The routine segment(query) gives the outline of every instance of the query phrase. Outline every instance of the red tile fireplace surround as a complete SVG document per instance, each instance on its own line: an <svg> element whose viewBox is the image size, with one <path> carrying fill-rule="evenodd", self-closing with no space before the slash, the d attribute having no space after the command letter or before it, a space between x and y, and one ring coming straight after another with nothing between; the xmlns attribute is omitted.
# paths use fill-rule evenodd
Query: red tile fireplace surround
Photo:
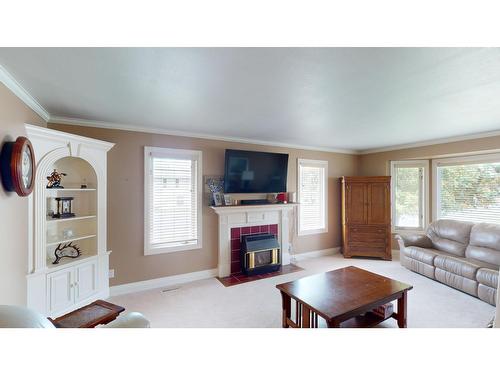
<svg viewBox="0 0 500 375"><path fill-rule="evenodd" d="M268 225L249 226L243 227L237 227L231 228L231 232L230 236L231 242L231 275L240 274L242 272L240 260L240 251L242 236L249 234L278 234L278 224L270 224Z"/></svg>

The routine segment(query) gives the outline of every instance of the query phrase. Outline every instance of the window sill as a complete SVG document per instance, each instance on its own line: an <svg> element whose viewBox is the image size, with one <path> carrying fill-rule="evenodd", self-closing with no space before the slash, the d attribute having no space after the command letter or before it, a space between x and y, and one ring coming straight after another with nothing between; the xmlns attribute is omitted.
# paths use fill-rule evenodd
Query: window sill
<svg viewBox="0 0 500 375"><path fill-rule="evenodd" d="M393 234L407 234L411 233L424 234L426 233L425 229L420 229L422 228L416 229L401 229L391 228L392 235Z"/></svg>
<svg viewBox="0 0 500 375"><path fill-rule="evenodd" d="M314 235L319 234L328 233L328 230L325 228L321 229L305 231L300 231L298 232L298 236L303 236Z"/></svg>
<svg viewBox="0 0 500 375"><path fill-rule="evenodd" d="M197 250L202 248L201 244L197 243L197 244L179 246L162 248L144 249L144 255L147 256L152 255L167 254L171 253L178 252L193 250Z"/></svg>

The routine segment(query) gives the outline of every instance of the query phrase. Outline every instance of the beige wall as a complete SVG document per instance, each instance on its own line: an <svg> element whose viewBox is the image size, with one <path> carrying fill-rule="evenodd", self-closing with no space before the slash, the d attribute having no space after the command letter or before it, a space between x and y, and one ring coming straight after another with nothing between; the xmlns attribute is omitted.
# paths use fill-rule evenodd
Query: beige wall
<svg viewBox="0 0 500 375"><path fill-rule="evenodd" d="M500 136L481 138L471 140L425 146L363 155L360 156L360 166L359 170L360 174L365 176L372 175L390 175L390 161L413 159L422 159L427 160L464 155L486 153L491 153L500 151ZM430 182L429 210L430 218L432 215L432 195L433 189L432 172L431 170L429 178ZM393 241L393 248L398 249L396 241Z"/></svg>
<svg viewBox="0 0 500 375"><path fill-rule="evenodd" d="M472 154L496 152L500 151L500 136L495 136L470 140L419 147L362 155L360 157L360 171L361 175L390 175L390 160L420 159L434 159L461 155Z"/></svg>
<svg viewBox="0 0 500 375"><path fill-rule="evenodd" d="M14 193L8 193L1 187L0 193L0 304L26 304L26 276L28 269L28 198L22 198ZM44 120L28 107L0 82L0 139L2 146L5 141L14 141L18 136L25 135L24 123L29 123L34 125L45 126Z"/></svg>
<svg viewBox="0 0 500 375"><path fill-rule="evenodd" d="M288 191L296 191L296 182L297 158L329 160L329 233L299 237L294 244L296 252L304 252L341 246L340 217L340 198L338 178L343 175L354 175L358 173L358 156L238 143L135 132L55 124L48 124L50 128L117 143L108 155L108 247L112 252L110 259L110 268L115 269L115 278L111 280L111 285L115 285L215 268L217 264L217 215L205 205L203 211L203 249L149 256L143 256L144 199L143 174L144 146L168 147L201 150L203 154L203 175L224 175L224 153L226 148L289 153Z"/></svg>

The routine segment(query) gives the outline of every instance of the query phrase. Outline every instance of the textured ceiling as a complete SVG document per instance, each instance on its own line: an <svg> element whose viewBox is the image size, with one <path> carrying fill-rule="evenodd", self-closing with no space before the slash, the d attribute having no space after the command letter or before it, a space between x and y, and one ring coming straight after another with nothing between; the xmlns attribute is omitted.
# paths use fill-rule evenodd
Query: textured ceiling
<svg viewBox="0 0 500 375"><path fill-rule="evenodd" d="M275 142L315 147L364 150L496 130L500 130L500 48L486 48L0 48L0 64L52 115L135 126L146 128Z"/></svg>

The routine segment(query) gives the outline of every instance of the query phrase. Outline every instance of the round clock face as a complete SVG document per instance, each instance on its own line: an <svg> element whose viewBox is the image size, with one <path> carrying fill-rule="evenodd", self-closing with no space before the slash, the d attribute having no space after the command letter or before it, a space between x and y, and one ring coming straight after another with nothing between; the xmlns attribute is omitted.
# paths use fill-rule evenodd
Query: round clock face
<svg viewBox="0 0 500 375"><path fill-rule="evenodd" d="M24 197L29 195L32 191L34 187L35 173L36 168L34 151L30 141L25 137L20 136L15 142L5 142L1 152L1 170L2 182L6 191L14 191L20 196Z"/></svg>
<svg viewBox="0 0 500 375"><path fill-rule="evenodd" d="M25 189L29 189L32 181L33 175L33 158L30 147L24 147L24 149L22 155L22 182Z"/></svg>

